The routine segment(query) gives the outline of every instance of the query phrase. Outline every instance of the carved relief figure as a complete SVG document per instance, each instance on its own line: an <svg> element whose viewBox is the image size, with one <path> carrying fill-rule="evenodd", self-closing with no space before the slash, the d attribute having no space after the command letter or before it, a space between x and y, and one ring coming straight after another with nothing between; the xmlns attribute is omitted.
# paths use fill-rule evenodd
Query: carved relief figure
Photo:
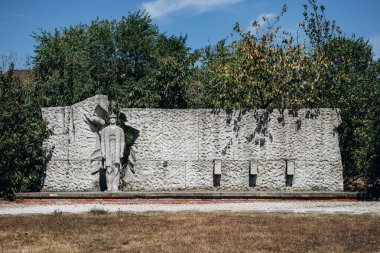
<svg viewBox="0 0 380 253"><path fill-rule="evenodd" d="M95 112L93 115L84 115L86 120L86 122L89 126L90 128L89 133L90 131L90 137L94 137L95 139L95 148L91 155L91 163L90 165L93 171L92 174L98 173L102 168L102 160L100 142L100 130L103 125L105 125L105 120L102 118Z"/></svg>
<svg viewBox="0 0 380 253"><path fill-rule="evenodd" d="M107 191L118 191L119 189L120 178L121 168L121 159L122 161L125 146L125 142L124 133L123 129L116 125L116 115L111 113L110 118L110 126L104 128L101 132L101 154L104 161L104 167L106 171L106 175Z"/></svg>

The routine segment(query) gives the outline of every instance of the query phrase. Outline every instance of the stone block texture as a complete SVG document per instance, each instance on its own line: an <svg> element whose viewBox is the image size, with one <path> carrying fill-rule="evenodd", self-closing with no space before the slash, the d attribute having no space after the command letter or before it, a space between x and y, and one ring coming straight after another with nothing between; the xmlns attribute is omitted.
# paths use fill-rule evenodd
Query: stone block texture
<svg viewBox="0 0 380 253"><path fill-rule="evenodd" d="M172 190L230 190L235 191L278 190L310 190L343 191L342 167L337 130L340 123L339 109L319 109L279 110L223 110L201 109L180 110L156 109L123 109L121 113L126 122L138 130L139 134L134 144L136 162L133 173L127 172L125 180L125 190L145 190L149 191ZM253 179L249 172L253 162L256 166L254 184L249 181ZM291 184L287 185L287 164L291 165ZM221 172L215 173L215 164L221 164Z"/></svg>
<svg viewBox="0 0 380 253"><path fill-rule="evenodd" d="M133 144L134 160L133 171L126 165L122 186L125 191L211 190L230 191L290 190L303 191L317 190L332 191L343 191L342 166L338 140L337 128L340 124L339 109L261 110L250 109L238 110L189 109L185 110L171 109L121 109L122 119L130 126L138 130L138 135ZM108 97L98 95L69 107L49 108L42 108L43 114L53 132L52 136L45 142L45 146L51 150L47 163L46 176L43 191L100 191L99 182L99 173L94 174L91 168L91 155L95 148L97 132L86 119L85 115L97 114L101 119L108 108ZM287 175L287 164L291 164L292 176ZM220 171L214 174L216 160ZM254 163L254 173L249 172Z"/></svg>
<svg viewBox="0 0 380 253"><path fill-rule="evenodd" d="M52 135L44 142L44 146L48 153L47 157L43 191L84 191L99 190L99 173L92 173L93 168L90 166L92 153L94 152L98 134L87 118L95 115L101 118L105 117L108 110L108 101L107 96L99 95L67 107L58 107L42 108L42 113L44 120L48 122L48 127L52 131Z"/></svg>

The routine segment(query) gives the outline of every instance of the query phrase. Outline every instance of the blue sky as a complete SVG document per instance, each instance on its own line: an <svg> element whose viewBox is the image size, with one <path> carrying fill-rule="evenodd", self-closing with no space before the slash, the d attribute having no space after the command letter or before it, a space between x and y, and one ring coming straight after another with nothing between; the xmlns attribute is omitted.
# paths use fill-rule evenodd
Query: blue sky
<svg viewBox="0 0 380 253"><path fill-rule="evenodd" d="M277 0L67 0L63 1L53 0L0 0L0 56L14 54L17 59L16 68L26 68L27 57L34 55L34 41L31 34L41 29L51 31L58 27L63 27L83 23L88 23L97 17L104 19L118 19L140 9L146 9L152 17L153 21L159 28L161 32L165 32L169 35L188 35L188 45L193 49L201 48L209 44L213 44L231 34L234 23L239 22L243 28L248 28L252 20L264 15L270 17L279 13L284 3L289 7L281 23L286 30L295 31L298 23L302 20L303 5L308 0L291 0L287 1ZM326 16L330 19L335 19L347 36L355 35L369 40L373 45L376 56L380 57L380 24L379 20L380 0L319 0L318 3L326 6Z"/></svg>

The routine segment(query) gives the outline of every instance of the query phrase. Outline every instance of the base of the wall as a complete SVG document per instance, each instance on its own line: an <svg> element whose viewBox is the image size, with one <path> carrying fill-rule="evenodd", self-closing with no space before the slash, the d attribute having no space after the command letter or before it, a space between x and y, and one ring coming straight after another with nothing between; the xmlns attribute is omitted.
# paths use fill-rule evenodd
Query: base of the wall
<svg viewBox="0 0 380 253"><path fill-rule="evenodd" d="M343 199L361 200L372 199L369 194L358 192L322 192L312 191L304 192L282 191L268 191L246 192L218 192L214 191L194 192L179 191L175 192L174 191L160 192L145 192L141 191L127 192L121 192L35 192L17 193L15 198L22 199L279 199L310 200Z"/></svg>

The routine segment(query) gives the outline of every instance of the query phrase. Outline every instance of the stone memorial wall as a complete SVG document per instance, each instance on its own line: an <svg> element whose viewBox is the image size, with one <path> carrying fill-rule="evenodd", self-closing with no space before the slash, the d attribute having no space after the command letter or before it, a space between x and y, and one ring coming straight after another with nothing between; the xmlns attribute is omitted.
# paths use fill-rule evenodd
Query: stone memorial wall
<svg viewBox="0 0 380 253"><path fill-rule="evenodd" d="M278 111L252 110L233 110L229 111L204 109L188 110L139 109L123 109L122 113L129 124L139 131L139 135L134 144L136 160L133 173L127 173L126 190L174 190L179 189L274 190L294 189L301 190L327 190L336 191L343 190L342 167L338 140L337 129L340 123L338 111L331 109L323 109L311 110L307 109Z"/></svg>
<svg viewBox="0 0 380 253"><path fill-rule="evenodd" d="M120 117L125 124L124 128L134 128L135 140L130 149L129 162L123 165L122 190L131 191L196 190L250 191L263 190L300 190L309 191L314 190L343 191L342 167L337 130L340 123L339 111L335 109L308 109L273 111L249 109L243 110L223 110L201 109L173 110L163 109L127 109L121 110ZM44 118L54 130L54 134L45 142L47 147L54 147L51 158L47 162L46 176L43 191L99 191L101 187L101 172L95 173L93 164L94 152L97 148L98 137L104 123L93 126L93 122L100 122L89 117L103 119L108 107L107 97L97 96L69 107L43 109Z"/></svg>
<svg viewBox="0 0 380 253"><path fill-rule="evenodd" d="M44 146L47 151L46 169L44 179L43 191L87 191L99 189L99 175L93 172L91 161L95 149L99 144L99 127L90 120L94 117L105 118L108 111L108 97L99 95L75 104L71 106L42 108L42 113L44 120L48 122L48 127L52 132L51 136L45 141Z"/></svg>

